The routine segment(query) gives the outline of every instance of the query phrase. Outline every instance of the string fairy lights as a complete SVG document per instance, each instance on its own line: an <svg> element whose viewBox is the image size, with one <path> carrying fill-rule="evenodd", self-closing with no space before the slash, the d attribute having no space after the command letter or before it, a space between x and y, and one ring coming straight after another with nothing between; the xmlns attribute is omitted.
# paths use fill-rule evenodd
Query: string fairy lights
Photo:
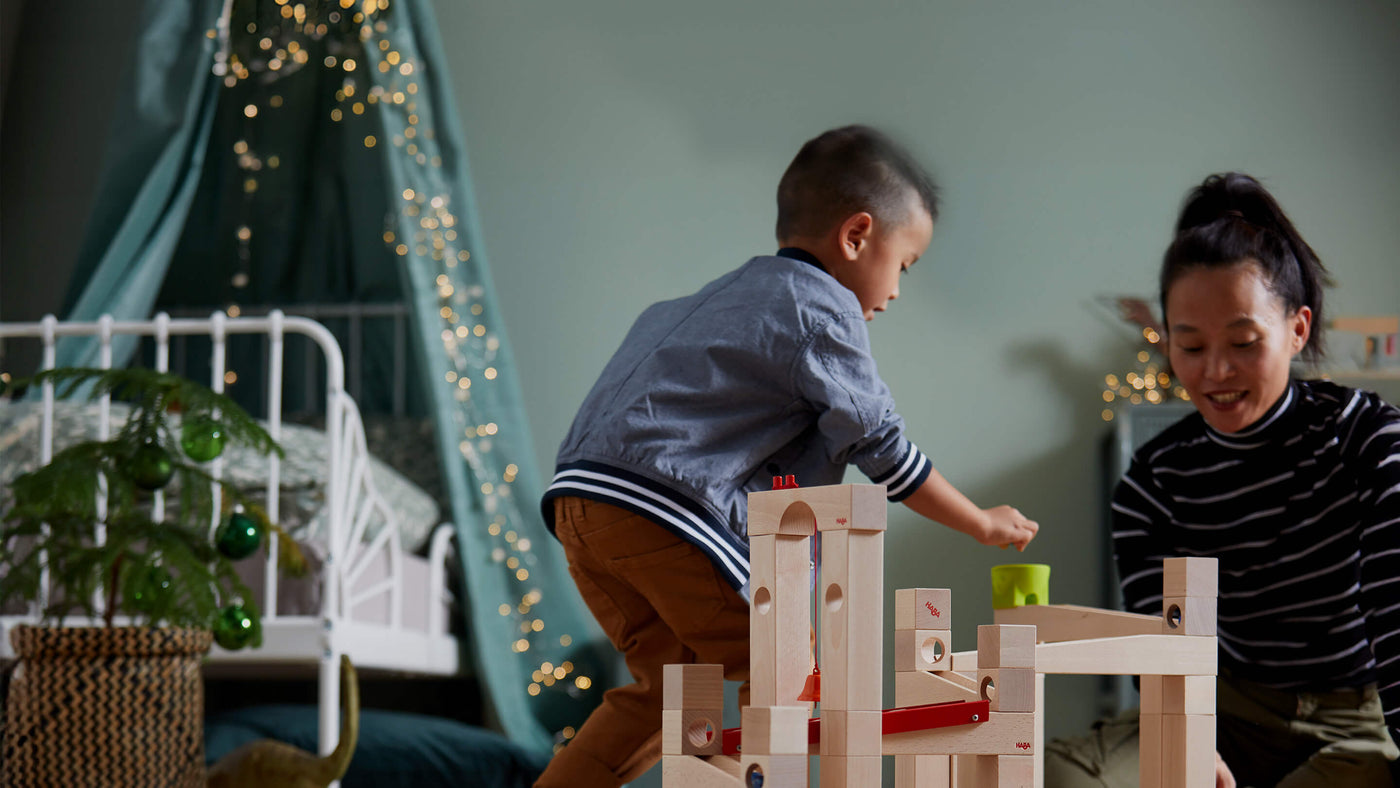
<svg viewBox="0 0 1400 788"><path fill-rule="evenodd" d="M1136 367L1120 376L1112 373L1105 375L1102 396L1105 406L1100 414L1104 421L1112 421L1115 417L1114 405L1118 403L1141 404L1159 404L1173 400L1190 400L1186 390L1172 377L1161 346L1163 338L1153 326L1142 327L1142 336L1148 347L1136 353Z"/></svg>
<svg viewBox="0 0 1400 788"><path fill-rule="evenodd" d="M433 103L425 100L431 87L409 25L394 26L394 14L413 11L388 0L232 0L230 12L208 36L218 42L213 70L230 96L244 130L230 149L238 167L245 211L259 196L260 181L274 171L314 168L310 151L280 150L266 124L288 112L319 113L348 140L375 155L387 182L399 184L397 192L387 195L381 237L388 259L406 268L420 305L429 292L436 310L418 310L423 319L435 319L440 345L430 351L431 363L439 364L437 402L449 401L457 451L467 472L471 508L481 515L463 528L480 528L472 544L486 546L491 565L502 573L505 592L494 606L511 637L498 645L502 655L525 661L524 675L531 680L516 689L536 703L581 699L596 686L590 667L567 658L575 637L551 615L546 590L540 586L541 555L525 524L538 519L533 500L519 500L514 488L522 470L509 453L531 450L522 428L500 422L496 404L508 398L500 320L472 260L460 211L453 198L454 164L435 128ZM238 223L232 240L238 247L238 266L229 283L236 293L250 287L260 229L251 220ZM574 736L574 725L561 725L552 732L557 749ZM287 79L300 74L297 90Z"/></svg>

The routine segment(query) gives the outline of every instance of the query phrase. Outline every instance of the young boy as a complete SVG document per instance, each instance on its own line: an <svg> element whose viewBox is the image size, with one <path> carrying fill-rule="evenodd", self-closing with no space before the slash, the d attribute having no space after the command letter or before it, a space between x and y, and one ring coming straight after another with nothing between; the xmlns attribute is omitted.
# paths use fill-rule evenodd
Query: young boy
<svg viewBox="0 0 1400 788"><path fill-rule="evenodd" d="M804 487L841 483L847 463L888 489L888 498L989 545L1027 545L1039 527L1008 505L981 510L946 481L903 433L903 422L870 354L866 323L899 296L899 278L927 250L937 212L936 186L908 154L872 128L853 126L827 131L804 145L778 184L777 255L756 257L690 296L653 305L641 315L585 400L559 452L556 474L542 507L564 549L581 595L615 646L623 652L636 683L611 690L568 746L557 755L535 786L619 786L659 760L663 664L722 663L727 679L747 682L749 667L747 492L770 488L772 476L793 474Z"/></svg>

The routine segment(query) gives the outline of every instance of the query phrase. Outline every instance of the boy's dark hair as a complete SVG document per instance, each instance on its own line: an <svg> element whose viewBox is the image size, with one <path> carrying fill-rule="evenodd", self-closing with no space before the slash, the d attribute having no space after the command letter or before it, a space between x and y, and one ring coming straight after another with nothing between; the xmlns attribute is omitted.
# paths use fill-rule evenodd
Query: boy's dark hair
<svg viewBox="0 0 1400 788"><path fill-rule="evenodd" d="M1159 281L1162 315L1166 320L1166 296L1170 286L1184 273L1195 267L1216 268L1253 260L1260 266L1270 290L1282 300L1289 314L1306 305L1312 312L1311 333L1302 355L1313 363L1323 356L1323 287L1330 285L1329 274L1314 251L1303 239L1272 195L1254 177L1236 172L1210 175L1188 194L1175 228L1175 237L1164 256Z"/></svg>
<svg viewBox="0 0 1400 788"><path fill-rule="evenodd" d="M783 175L777 191L778 215L775 233L780 242L787 238L819 236L854 213L868 211L881 223L896 226L905 222L908 194L912 189L933 221L938 218L938 189L931 177L907 152L881 132L863 125L852 125L827 131L804 144Z"/></svg>

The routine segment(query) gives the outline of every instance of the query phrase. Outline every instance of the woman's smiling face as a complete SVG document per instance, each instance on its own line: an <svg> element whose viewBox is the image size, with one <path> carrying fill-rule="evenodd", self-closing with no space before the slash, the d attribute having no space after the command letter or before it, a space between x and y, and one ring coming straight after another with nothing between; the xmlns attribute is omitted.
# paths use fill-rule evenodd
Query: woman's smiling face
<svg viewBox="0 0 1400 788"><path fill-rule="evenodd" d="M1291 360L1305 346L1311 326L1311 310L1305 306L1289 313L1282 299L1272 291L1259 265L1251 260L1220 267L1195 266L1188 268L1170 284L1165 301L1169 359L1173 372L1189 393L1192 402L1210 426L1222 433L1235 433L1255 423L1277 402L1288 386Z"/></svg>

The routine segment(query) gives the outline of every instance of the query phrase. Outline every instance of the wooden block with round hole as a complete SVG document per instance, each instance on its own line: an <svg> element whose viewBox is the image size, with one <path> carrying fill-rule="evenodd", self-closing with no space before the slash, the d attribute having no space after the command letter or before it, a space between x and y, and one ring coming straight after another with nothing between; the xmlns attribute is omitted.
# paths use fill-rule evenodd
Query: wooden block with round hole
<svg viewBox="0 0 1400 788"><path fill-rule="evenodd" d="M896 630L894 634L894 659L896 671L942 671L951 669L951 630Z"/></svg>
<svg viewBox="0 0 1400 788"><path fill-rule="evenodd" d="M750 622L750 674L751 700L756 705L798 705L797 699L811 670L813 657L803 649L791 647L809 637L812 630L810 607L810 538L782 535L755 535L750 538L750 576L752 600Z"/></svg>
<svg viewBox="0 0 1400 788"><path fill-rule="evenodd" d="M883 532L832 530L823 532L821 581L819 598L821 650L819 661L821 672L821 705L824 710L876 710L881 708L882 695L883 633Z"/></svg>
<svg viewBox="0 0 1400 788"><path fill-rule="evenodd" d="M1169 634L1216 637L1217 603L1216 597L1205 597L1190 596L1186 597L1165 597L1163 601L1163 634Z"/></svg>
<svg viewBox="0 0 1400 788"><path fill-rule="evenodd" d="M1218 559L1210 558L1188 557L1190 558L1166 558L1163 562L1163 597L1189 596L1206 597L1218 597Z"/></svg>
<svg viewBox="0 0 1400 788"><path fill-rule="evenodd" d="M672 710L691 709L711 710L723 708L723 666L716 664L698 664L668 664L663 666L663 708Z"/></svg>
<svg viewBox="0 0 1400 788"><path fill-rule="evenodd" d="M978 670L978 684L981 697L989 701L989 710L999 712L1035 712L1035 670L1028 668L983 668Z"/></svg>
<svg viewBox="0 0 1400 788"><path fill-rule="evenodd" d="M952 593L950 589L911 588L913 589L896 589L894 626L896 630L944 630L951 629L951 603Z"/></svg>
<svg viewBox="0 0 1400 788"><path fill-rule="evenodd" d="M722 710L679 710L663 709L662 714L662 753L669 755L722 755Z"/></svg>
<svg viewBox="0 0 1400 788"><path fill-rule="evenodd" d="M1032 625L980 625L978 629L978 651L977 664L979 669L992 668L1035 668L1036 628Z"/></svg>
<svg viewBox="0 0 1400 788"><path fill-rule="evenodd" d="M821 716L821 736L819 750L820 755L853 756L882 755L883 711L856 711L824 710Z"/></svg>
<svg viewBox="0 0 1400 788"><path fill-rule="evenodd" d="M760 785L764 788L808 788L808 754L799 755L783 754L779 755L763 754L752 755L743 753L740 758L740 785L746 788L752 785ZM755 780L756 775L762 779Z"/></svg>
<svg viewBox="0 0 1400 788"><path fill-rule="evenodd" d="M741 710L742 738L742 752L750 754L804 754L808 752L808 727L809 713L807 708L802 706L747 706Z"/></svg>

